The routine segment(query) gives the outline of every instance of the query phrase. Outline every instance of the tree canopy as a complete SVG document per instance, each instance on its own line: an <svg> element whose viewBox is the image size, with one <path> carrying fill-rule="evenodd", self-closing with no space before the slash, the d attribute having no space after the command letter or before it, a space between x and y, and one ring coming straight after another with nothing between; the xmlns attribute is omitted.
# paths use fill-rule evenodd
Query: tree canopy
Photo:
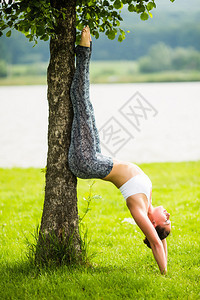
<svg viewBox="0 0 200 300"><path fill-rule="evenodd" d="M57 22L59 18L65 19L66 11L64 3L66 1L59 1L59 8L53 6L51 0L36 0L32 1L26 0L15 1L11 0L3 0L0 5L0 36L2 36L4 30L9 29L6 33L7 37L11 36L11 29L15 29L25 34L29 41L35 41L36 44L38 38L42 40L46 41L51 37L55 36L57 28ZM92 35L98 38L100 32L104 32L109 39L113 40L118 34L118 41L123 41L126 34L124 30L120 28L121 21L123 21L121 14L121 9L126 4L128 11L136 13L140 15L141 20L146 20L152 16L151 12L153 8L157 8L154 0L110 0L112 1L104 0L76 0L76 28L78 29L77 36L78 40L80 37L80 32L85 25L89 25ZM174 2L174 0L169 1Z"/></svg>

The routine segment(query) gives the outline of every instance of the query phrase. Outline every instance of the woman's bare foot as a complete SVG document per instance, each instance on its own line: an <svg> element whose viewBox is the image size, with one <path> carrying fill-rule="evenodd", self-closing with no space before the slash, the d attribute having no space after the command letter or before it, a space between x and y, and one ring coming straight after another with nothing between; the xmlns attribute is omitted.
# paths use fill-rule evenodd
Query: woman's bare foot
<svg viewBox="0 0 200 300"><path fill-rule="evenodd" d="M84 27L81 34L81 37L80 44L78 45L86 47L90 47L90 43L91 39L90 30L89 26L85 26L87 27Z"/></svg>

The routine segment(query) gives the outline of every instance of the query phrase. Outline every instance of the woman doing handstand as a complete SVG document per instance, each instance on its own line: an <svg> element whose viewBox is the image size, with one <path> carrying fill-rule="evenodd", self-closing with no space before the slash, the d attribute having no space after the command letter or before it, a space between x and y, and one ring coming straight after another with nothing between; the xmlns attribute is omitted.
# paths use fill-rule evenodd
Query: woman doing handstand
<svg viewBox="0 0 200 300"><path fill-rule="evenodd" d="M112 182L119 189L126 200L127 206L135 221L146 237L144 242L151 248L156 261L162 274L166 274L167 270L167 247L166 238L170 232L171 228L171 223L169 220L170 215L162 206L152 207L151 200L152 184L148 177L139 167L132 163L119 161L110 157L105 156L101 153L99 137L95 122L94 113L92 105L89 98L89 65L91 54L91 46L92 46L89 27L83 28L80 45L76 46L76 68L71 88L71 99L74 113L71 136L71 142L68 155L68 160L69 168L75 176L83 179L96 178Z"/></svg>

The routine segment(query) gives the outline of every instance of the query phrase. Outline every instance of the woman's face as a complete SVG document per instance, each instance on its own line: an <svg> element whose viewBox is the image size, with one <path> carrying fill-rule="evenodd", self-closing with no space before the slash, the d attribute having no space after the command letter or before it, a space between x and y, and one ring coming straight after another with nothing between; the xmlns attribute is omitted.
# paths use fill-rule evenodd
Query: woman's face
<svg viewBox="0 0 200 300"><path fill-rule="evenodd" d="M167 210L162 207L164 206L157 206L159 207L155 207L153 213L153 218L156 224L156 226L159 225L166 228L166 230L171 230L171 223L169 219L170 218L170 214L166 211Z"/></svg>

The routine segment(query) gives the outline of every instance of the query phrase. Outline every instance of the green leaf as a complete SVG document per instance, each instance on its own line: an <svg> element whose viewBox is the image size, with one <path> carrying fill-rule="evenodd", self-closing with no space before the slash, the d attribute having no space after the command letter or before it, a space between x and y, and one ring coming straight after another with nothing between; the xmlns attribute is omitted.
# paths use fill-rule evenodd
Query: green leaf
<svg viewBox="0 0 200 300"><path fill-rule="evenodd" d="M153 16L151 12L149 12L149 15L152 19L153 17Z"/></svg>
<svg viewBox="0 0 200 300"><path fill-rule="evenodd" d="M111 40L114 40L115 39L115 35L116 35L115 31L111 30L108 34L108 38Z"/></svg>
<svg viewBox="0 0 200 300"><path fill-rule="evenodd" d="M80 43L81 35L80 33L77 33L76 38L76 44L79 44Z"/></svg>
<svg viewBox="0 0 200 300"><path fill-rule="evenodd" d="M5 30L8 26L5 24L1 26L1 30Z"/></svg>
<svg viewBox="0 0 200 300"><path fill-rule="evenodd" d="M12 9L13 8L9 7L5 9L5 13L7 14L11 14L12 13Z"/></svg>
<svg viewBox="0 0 200 300"><path fill-rule="evenodd" d="M125 39L125 31L123 29L119 28L120 33L121 33L118 38L118 41L121 42Z"/></svg>
<svg viewBox="0 0 200 300"><path fill-rule="evenodd" d="M136 5L136 9L137 13L140 13L145 12L145 6L141 3L140 3Z"/></svg>
<svg viewBox="0 0 200 300"><path fill-rule="evenodd" d="M95 32L95 38L98 39L99 37L99 33L97 32Z"/></svg>
<svg viewBox="0 0 200 300"><path fill-rule="evenodd" d="M33 49L38 43L36 39L34 40L35 44L33 45Z"/></svg>
<svg viewBox="0 0 200 300"><path fill-rule="evenodd" d="M117 9L121 9L123 6L123 4L120 0L116 0L113 5L115 9L116 8Z"/></svg>
<svg viewBox="0 0 200 300"><path fill-rule="evenodd" d="M109 6L109 2L106 0L103 2L103 6Z"/></svg>
<svg viewBox="0 0 200 300"><path fill-rule="evenodd" d="M28 33L29 34L25 34L25 35L27 38L31 38L32 36L32 35Z"/></svg>
<svg viewBox="0 0 200 300"><path fill-rule="evenodd" d="M104 32L105 30L105 28L101 26L99 30L100 32Z"/></svg>
<svg viewBox="0 0 200 300"><path fill-rule="evenodd" d="M145 21L146 20L150 17L149 16L146 12L143 12L140 16L141 20Z"/></svg>
<svg viewBox="0 0 200 300"><path fill-rule="evenodd" d="M28 35L26 36L29 40L30 42L33 41L33 37L30 33L29 37Z"/></svg>
<svg viewBox="0 0 200 300"><path fill-rule="evenodd" d="M86 14L86 18L88 21L91 17L89 13Z"/></svg>
<svg viewBox="0 0 200 300"><path fill-rule="evenodd" d="M31 33L34 34L36 33L36 25L35 24L31 26Z"/></svg>
<svg viewBox="0 0 200 300"><path fill-rule="evenodd" d="M7 37L10 37L11 35L11 30L9 30L6 34Z"/></svg>
<svg viewBox="0 0 200 300"><path fill-rule="evenodd" d="M116 26L120 26L120 21L117 20L116 22Z"/></svg>
<svg viewBox="0 0 200 300"><path fill-rule="evenodd" d="M45 30L44 26L39 26L37 27L36 28L36 33L39 37L40 36L44 35L45 31Z"/></svg>
<svg viewBox="0 0 200 300"><path fill-rule="evenodd" d="M128 7L129 12L134 12L135 10L135 6L132 4L131 3Z"/></svg>
<svg viewBox="0 0 200 300"><path fill-rule="evenodd" d="M124 41L123 40L122 36L120 35L119 34L118 41L120 42Z"/></svg>
<svg viewBox="0 0 200 300"><path fill-rule="evenodd" d="M46 34L42 36L41 39L45 41L48 41L49 40L49 36Z"/></svg>
<svg viewBox="0 0 200 300"><path fill-rule="evenodd" d="M150 2L147 4L147 10L149 11L153 9L154 7L154 3Z"/></svg>
<svg viewBox="0 0 200 300"><path fill-rule="evenodd" d="M8 21L8 23L7 23L9 27L12 27L13 23L13 21Z"/></svg>
<svg viewBox="0 0 200 300"><path fill-rule="evenodd" d="M80 22L77 27L77 29L81 31L83 28L83 26Z"/></svg>

